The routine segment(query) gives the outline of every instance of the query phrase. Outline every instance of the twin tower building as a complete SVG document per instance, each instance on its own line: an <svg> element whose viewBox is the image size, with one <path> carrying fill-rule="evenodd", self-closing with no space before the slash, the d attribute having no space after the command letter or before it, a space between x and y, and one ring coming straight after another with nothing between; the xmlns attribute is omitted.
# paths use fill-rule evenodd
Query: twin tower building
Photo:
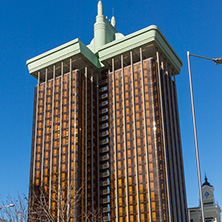
<svg viewBox="0 0 222 222"><path fill-rule="evenodd" d="M182 62L163 35L156 26L151 26L126 36L117 32L115 16L110 22L104 17L102 2L98 1L98 13L94 27L94 38L88 46L76 39L31 59L26 62L31 75L39 80L35 90L30 182L29 206L38 209L39 198L44 194L44 198L47 203L47 211L51 214L55 221L86 221L97 217L96 221L114 221L118 222L145 221L187 222L187 211L183 164L175 76L179 74Z"/></svg>

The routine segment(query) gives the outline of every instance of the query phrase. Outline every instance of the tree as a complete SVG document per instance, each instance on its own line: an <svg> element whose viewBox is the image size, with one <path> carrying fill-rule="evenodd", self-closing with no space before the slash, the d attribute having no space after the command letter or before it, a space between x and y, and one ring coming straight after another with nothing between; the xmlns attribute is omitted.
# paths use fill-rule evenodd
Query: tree
<svg viewBox="0 0 222 222"><path fill-rule="evenodd" d="M30 200L29 207L29 221L41 221L54 222L58 221L65 222L70 221L71 216L70 213L70 207L73 206L76 208L80 207L79 206L79 202L82 196L82 187L74 193L74 194L73 198L69 198L71 195L72 191L71 187L68 193L68 194L64 196L64 191L66 188L61 187L60 191L56 191L56 194L54 198L52 195L52 202L54 202L56 206L57 214L55 216L50 207L48 199L49 195L44 189L39 188L38 190L38 194L34 193L33 196L33 200ZM33 203L30 202L33 201Z"/></svg>
<svg viewBox="0 0 222 222"><path fill-rule="evenodd" d="M34 205L31 205L27 197L24 195L17 194L19 195L15 198L13 198L10 196L7 197L6 201L1 201L0 206L6 206L14 203L14 207L0 207L0 222L7 222L11 221L16 222L23 222L28 221L35 222L39 221L44 222L54 222L58 221L61 222L65 222L70 221L70 206L75 206L77 209L79 206L79 204L82 197L83 187L82 187L77 191L76 191L72 199L63 197L63 192L62 188L57 194L55 199L54 197L52 201L56 202L57 208L59 215L55 218L49 206L48 201L48 194L43 189L39 189L38 194L34 194ZM79 219L89 222L103 221L102 213L101 210L96 210L93 212L88 212L81 215ZM70 192L67 196L71 195L71 189Z"/></svg>

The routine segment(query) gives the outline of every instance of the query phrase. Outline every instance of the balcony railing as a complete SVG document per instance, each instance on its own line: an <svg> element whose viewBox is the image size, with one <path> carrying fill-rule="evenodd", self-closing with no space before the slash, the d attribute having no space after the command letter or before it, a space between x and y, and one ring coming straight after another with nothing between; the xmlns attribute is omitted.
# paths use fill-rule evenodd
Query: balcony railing
<svg viewBox="0 0 222 222"><path fill-rule="evenodd" d="M107 90L107 86L103 87L100 89L100 92L103 92Z"/></svg>
<svg viewBox="0 0 222 222"><path fill-rule="evenodd" d="M109 198L104 198L102 199L102 203L105 204L110 202L110 198L108 197Z"/></svg>
<svg viewBox="0 0 222 222"><path fill-rule="evenodd" d="M110 193L110 190L108 188L107 190L103 190L102 193L102 194L106 195Z"/></svg>
<svg viewBox="0 0 222 222"><path fill-rule="evenodd" d="M103 121L108 120L108 115L103 116L101 119L100 117L100 121Z"/></svg>
<svg viewBox="0 0 222 222"><path fill-rule="evenodd" d="M110 207L104 207L103 210L104 214L106 212L108 212L110 211Z"/></svg>
<svg viewBox="0 0 222 222"><path fill-rule="evenodd" d="M108 112L108 108L104 108L103 110L102 108L101 114L107 113Z"/></svg>
<svg viewBox="0 0 222 222"><path fill-rule="evenodd" d="M102 80L98 83L101 84L108 83L107 79L103 80Z"/></svg>
<svg viewBox="0 0 222 222"><path fill-rule="evenodd" d="M109 171L107 171L101 174L102 178L108 177L109 175Z"/></svg>
<svg viewBox="0 0 222 222"><path fill-rule="evenodd" d="M100 96L100 99L104 99L108 97L108 94L104 94Z"/></svg>
<svg viewBox="0 0 222 222"><path fill-rule="evenodd" d="M108 101L103 101L101 104L101 106L106 106L108 103Z"/></svg>
<svg viewBox="0 0 222 222"><path fill-rule="evenodd" d="M108 138L104 139L103 139L101 143L103 145L107 144L109 142Z"/></svg>
<svg viewBox="0 0 222 222"><path fill-rule="evenodd" d="M105 161L109 159L109 154L105 154L107 155L102 156L101 160L102 158L102 161Z"/></svg>
<svg viewBox="0 0 222 222"><path fill-rule="evenodd" d="M110 216L107 216L103 217L103 218L105 222L110 221Z"/></svg>
<svg viewBox="0 0 222 222"><path fill-rule="evenodd" d="M107 152L105 155L104 153L101 159L101 160L105 161L109 159L109 154Z"/></svg>
<svg viewBox="0 0 222 222"><path fill-rule="evenodd" d="M102 148L102 153L108 152L109 150L109 146L107 145L106 147Z"/></svg>
<svg viewBox="0 0 222 222"><path fill-rule="evenodd" d="M109 168L109 163L106 163L102 164L102 169L106 169Z"/></svg>
<svg viewBox="0 0 222 222"><path fill-rule="evenodd" d="M111 183L110 182L108 178L107 179L106 181L102 181L102 186L107 186Z"/></svg>
<svg viewBox="0 0 222 222"><path fill-rule="evenodd" d="M103 125L102 123L101 129L104 129L108 127L109 126L108 123L104 123Z"/></svg>
<svg viewBox="0 0 222 222"><path fill-rule="evenodd" d="M102 132L101 135L102 137L107 136L108 136L109 132L107 129L106 131Z"/></svg>

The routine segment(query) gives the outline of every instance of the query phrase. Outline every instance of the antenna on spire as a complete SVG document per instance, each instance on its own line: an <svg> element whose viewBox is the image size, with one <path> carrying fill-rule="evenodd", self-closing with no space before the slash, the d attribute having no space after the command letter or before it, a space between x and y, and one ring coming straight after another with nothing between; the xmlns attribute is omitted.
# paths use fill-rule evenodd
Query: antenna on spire
<svg viewBox="0 0 222 222"><path fill-rule="evenodd" d="M112 9L112 16L114 16L114 6Z"/></svg>
<svg viewBox="0 0 222 222"><path fill-rule="evenodd" d="M205 181L206 183L208 179L206 173L205 174Z"/></svg>
<svg viewBox="0 0 222 222"><path fill-rule="evenodd" d="M103 5L101 0L99 1L98 2L98 15L103 15Z"/></svg>

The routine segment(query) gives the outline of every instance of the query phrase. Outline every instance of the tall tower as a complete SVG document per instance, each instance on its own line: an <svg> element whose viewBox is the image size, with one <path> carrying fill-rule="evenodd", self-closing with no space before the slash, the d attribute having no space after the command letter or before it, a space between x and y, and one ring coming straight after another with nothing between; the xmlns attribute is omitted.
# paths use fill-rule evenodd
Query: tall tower
<svg viewBox="0 0 222 222"><path fill-rule="evenodd" d="M98 1L98 13L94 27L94 37L89 46L84 45L78 38L74 40L31 59L27 61L29 73L39 80L35 90L32 150L30 178L30 206L36 209L36 200L40 195L42 190L47 198L48 210L58 222L63 215L67 221L84 221L88 215L100 215L104 221L166 221L183 222L187 221L187 210L179 122L175 76L179 74L182 62L163 35L156 26L151 26L126 36L116 31L116 17L111 18L111 23L104 17L102 3ZM76 195L80 198L75 202Z"/></svg>

